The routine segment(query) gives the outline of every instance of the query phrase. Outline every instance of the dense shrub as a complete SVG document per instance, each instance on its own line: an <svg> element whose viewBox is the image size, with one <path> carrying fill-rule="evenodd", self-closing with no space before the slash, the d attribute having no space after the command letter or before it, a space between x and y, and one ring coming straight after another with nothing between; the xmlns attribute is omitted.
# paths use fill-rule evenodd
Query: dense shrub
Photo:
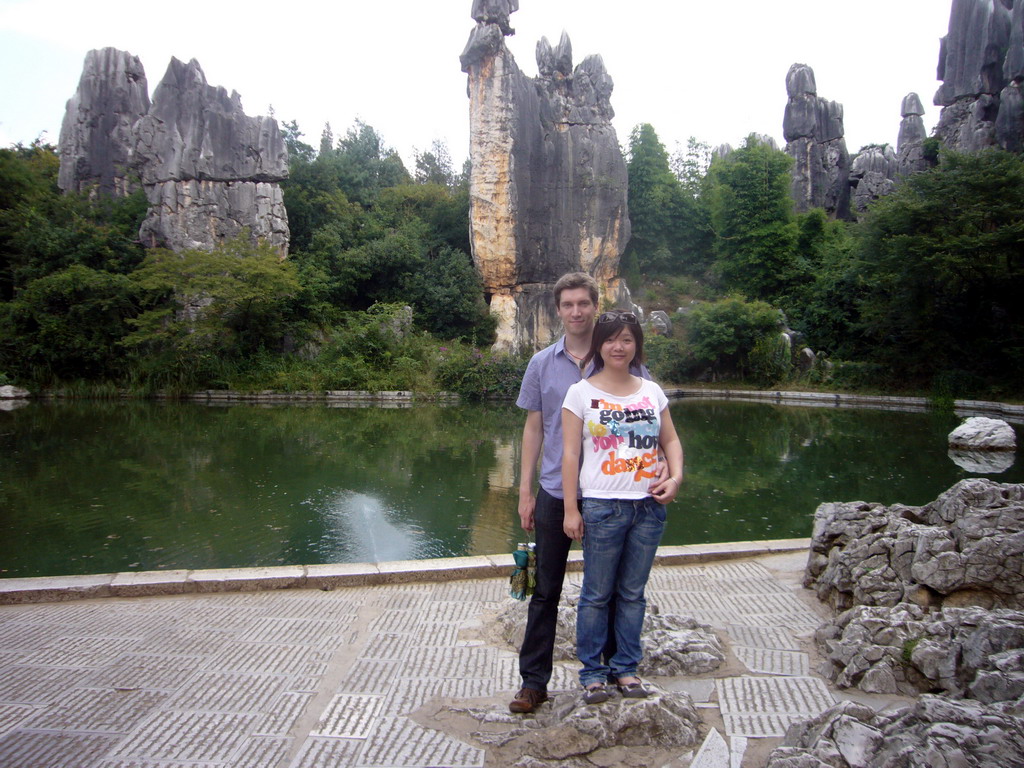
<svg viewBox="0 0 1024 768"><path fill-rule="evenodd" d="M471 347L441 347L441 359L437 366L436 377L438 384L444 389L469 399L481 399L491 397L513 398L517 396L522 377L528 361L518 357L482 351Z"/></svg>
<svg viewBox="0 0 1024 768"><path fill-rule="evenodd" d="M793 374L792 352L791 345L782 333L766 335L757 340L749 355L750 375L756 383L762 386L772 386L788 379Z"/></svg>
<svg viewBox="0 0 1024 768"><path fill-rule="evenodd" d="M661 384L680 384L693 377L695 361L683 342L674 338L652 334L645 337L644 346L646 364L653 378Z"/></svg>
<svg viewBox="0 0 1024 768"><path fill-rule="evenodd" d="M870 390L877 391L883 389L891 383L891 378L884 366L872 363L856 361L839 361L833 364L831 375L831 382L835 388L843 390Z"/></svg>

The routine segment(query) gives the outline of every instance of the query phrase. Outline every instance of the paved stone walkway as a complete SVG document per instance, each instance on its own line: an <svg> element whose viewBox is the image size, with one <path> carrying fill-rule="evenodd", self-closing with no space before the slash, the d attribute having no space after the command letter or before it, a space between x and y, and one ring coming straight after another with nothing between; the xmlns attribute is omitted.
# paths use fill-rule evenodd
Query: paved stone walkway
<svg viewBox="0 0 1024 768"><path fill-rule="evenodd" d="M406 715L433 700L488 699L502 712L519 684L516 653L482 640L483 619L507 601L507 577L345 587L91 599L0 606L0 767L9 768L274 768L485 766L485 752L471 744L419 724ZM648 597L666 613L688 614L714 627L730 647L729 673L668 681L664 686L689 692L708 725L708 736L698 750L681 755L671 765L703 768L750 768L782 736L789 722L816 714L835 702L835 695L815 672L810 635L826 614L799 585L807 551L798 549L787 553L683 565L658 565L652 575ZM552 689L575 688L575 666L558 664ZM566 578L579 583L582 574L572 571Z"/></svg>

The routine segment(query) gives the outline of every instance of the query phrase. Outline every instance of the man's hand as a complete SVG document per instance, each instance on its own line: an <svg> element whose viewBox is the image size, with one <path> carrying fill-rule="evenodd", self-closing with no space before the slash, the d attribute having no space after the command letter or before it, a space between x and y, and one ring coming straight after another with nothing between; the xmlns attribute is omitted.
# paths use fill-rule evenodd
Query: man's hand
<svg viewBox="0 0 1024 768"><path fill-rule="evenodd" d="M533 492L533 479L541 452L543 440L543 427L542 414L539 410L528 412L524 427L522 440L519 488L519 499L518 510L522 529L527 532L533 531L535 527L535 521L534 517L536 502Z"/></svg>
<svg viewBox="0 0 1024 768"><path fill-rule="evenodd" d="M534 514L536 501L534 496L529 493L521 493L519 495L519 500L518 511L522 529L527 532L534 531Z"/></svg>
<svg viewBox="0 0 1024 768"><path fill-rule="evenodd" d="M666 479L662 480L659 484L651 489L651 494L656 501L661 504L666 505L673 501L679 490L679 485L670 475Z"/></svg>
<svg viewBox="0 0 1024 768"><path fill-rule="evenodd" d="M583 519L578 510L572 511L566 510L564 514L563 523L563 530L566 536L576 541L581 541L584 533L584 524Z"/></svg>
<svg viewBox="0 0 1024 768"><path fill-rule="evenodd" d="M663 456L659 455L657 465L657 476L649 488L650 493L659 503L666 504L670 502L677 494L679 490L678 484L672 480L669 466L667 461L665 461Z"/></svg>

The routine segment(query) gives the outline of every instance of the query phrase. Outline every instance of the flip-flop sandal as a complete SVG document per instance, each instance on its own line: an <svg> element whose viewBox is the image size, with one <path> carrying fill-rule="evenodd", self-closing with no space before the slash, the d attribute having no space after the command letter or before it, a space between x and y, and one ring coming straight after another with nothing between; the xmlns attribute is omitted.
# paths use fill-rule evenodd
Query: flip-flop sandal
<svg viewBox="0 0 1024 768"><path fill-rule="evenodd" d="M589 705L598 704L605 702L610 698L610 694L607 689L604 683L596 683L584 689L583 698L584 702Z"/></svg>
<svg viewBox="0 0 1024 768"><path fill-rule="evenodd" d="M651 695L651 691L645 687L641 680L635 683L619 684L618 688L623 698L631 698L635 699L646 698Z"/></svg>

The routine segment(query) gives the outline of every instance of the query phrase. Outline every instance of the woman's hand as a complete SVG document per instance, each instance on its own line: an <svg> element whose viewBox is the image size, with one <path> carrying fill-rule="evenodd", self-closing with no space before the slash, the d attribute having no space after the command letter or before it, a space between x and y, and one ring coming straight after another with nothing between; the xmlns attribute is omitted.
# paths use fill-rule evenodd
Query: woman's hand
<svg viewBox="0 0 1024 768"><path fill-rule="evenodd" d="M581 541L583 536L584 528L583 519L578 509L574 510L566 509L563 522L563 530L566 536L575 541Z"/></svg>

